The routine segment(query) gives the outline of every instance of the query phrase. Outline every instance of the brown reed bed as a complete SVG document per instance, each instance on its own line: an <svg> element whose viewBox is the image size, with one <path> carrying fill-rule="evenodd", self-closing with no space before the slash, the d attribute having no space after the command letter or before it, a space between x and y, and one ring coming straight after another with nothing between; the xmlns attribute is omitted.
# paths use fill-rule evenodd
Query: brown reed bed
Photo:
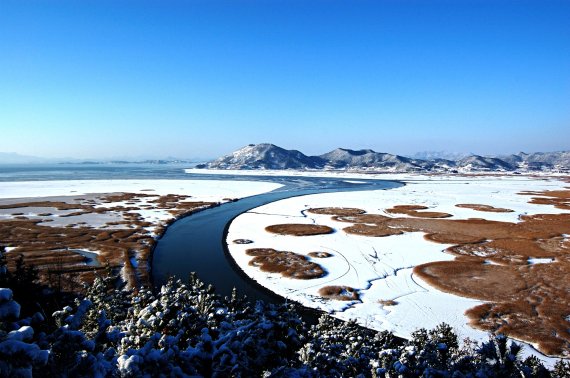
<svg viewBox="0 0 570 378"><path fill-rule="evenodd" d="M11 209L30 208L28 207L37 208L43 208L41 207L50 208L55 208L59 210L79 210L84 208L84 205L76 203L71 203L60 201L33 201L31 202L23 202L10 204L6 204L0 205L0 209Z"/></svg>
<svg viewBox="0 0 570 378"><path fill-rule="evenodd" d="M468 235L457 233L451 232L449 233L433 233L424 235L424 239L434 242L444 244L477 244L485 241L487 239L481 236L473 235Z"/></svg>
<svg viewBox="0 0 570 378"><path fill-rule="evenodd" d="M570 190L547 190L543 191L524 191L519 193L520 195L524 195L533 196L529 202L535 204L551 205L556 208L566 210L570 210Z"/></svg>
<svg viewBox="0 0 570 378"><path fill-rule="evenodd" d="M321 266L308 260L305 256L288 251L279 251L269 248L255 248L246 250L246 255L253 256L248 265L257 267L262 271L270 273L280 273L282 276L297 279L303 279L303 280L319 278L327 274Z"/></svg>
<svg viewBox="0 0 570 378"><path fill-rule="evenodd" d="M341 216L345 216L356 215L365 213L365 211L361 209L355 208L332 207L327 207L323 208L312 208L307 211L314 214L332 215Z"/></svg>
<svg viewBox="0 0 570 378"><path fill-rule="evenodd" d="M393 306L398 305L398 302L394 300L389 299L387 300L378 300L378 303L382 306Z"/></svg>
<svg viewBox="0 0 570 378"><path fill-rule="evenodd" d="M456 261L436 262L422 265L415 268L413 272L438 289L458 295L479 299L488 302L470 309L466 313L472 326L490 332L503 333L515 338L535 344L540 351L548 355L567 356L570 344L569 323L567 319L570 302L568 295L570 291L570 265L566 263L557 263L526 265L495 265L483 264L479 261Z"/></svg>
<svg viewBox="0 0 570 378"><path fill-rule="evenodd" d="M318 292L320 296L330 299L342 301L355 301L361 299L357 290L351 287L347 286L325 286L320 288Z"/></svg>
<svg viewBox="0 0 570 378"><path fill-rule="evenodd" d="M447 213L441 212L427 211L429 208L425 206L415 205L398 205L384 211L388 213L393 214L403 214L415 217L424 218L447 218L453 216Z"/></svg>
<svg viewBox="0 0 570 378"><path fill-rule="evenodd" d="M478 204L457 204L454 206L461 208L467 208L472 209L478 211L484 212L505 213L512 212L515 210L504 208L500 208L488 205Z"/></svg>
<svg viewBox="0 0 570 378"><path fill-rule="evenodd" d="M322 225L308 224L278 224L268 226L264 229L268 232L277 234L281 235L304 236L308 236L328 234L333 233L334 229L330 227Z"/></svg>
<svg viewBox="0 0 570 378"><path fill-rule="evenodd" d="M358 223L351 226L342 229L347 233L361 236L376 237L383 237L387 236L403 234L404 232L398 229L394 228L390 228L389 226L382 224L364 224Z"/></svg>

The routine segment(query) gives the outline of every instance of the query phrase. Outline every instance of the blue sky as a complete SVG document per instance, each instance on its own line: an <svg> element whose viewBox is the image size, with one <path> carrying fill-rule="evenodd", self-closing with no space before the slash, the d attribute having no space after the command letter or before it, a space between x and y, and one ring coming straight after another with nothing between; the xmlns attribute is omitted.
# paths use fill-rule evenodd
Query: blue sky
<svg viewBox="0 0 570 378"><path fill-rule="evenodd" d="M335 1L237 0L169 1L119 0L48 1L1 0L0 13L0 151L51 157L94 157L141 156L216 157L250 143L270 142L310 154L321 154L339 146L405 154L427 150L442 150L480 154L564 150L570 149L570 1L479 0L419 1Z"/></svg>

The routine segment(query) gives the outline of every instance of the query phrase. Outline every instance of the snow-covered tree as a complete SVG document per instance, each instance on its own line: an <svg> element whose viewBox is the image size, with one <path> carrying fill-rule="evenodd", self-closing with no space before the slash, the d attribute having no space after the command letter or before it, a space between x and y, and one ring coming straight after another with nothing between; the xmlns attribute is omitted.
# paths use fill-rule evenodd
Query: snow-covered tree
<svg viewBox="0 0 570 378"><path fill-rule="evenodd" d="M344 322L325 314L320 317L318 323L310 329L305 345L299 350L299 358L302 363L319 375L335 377L354 376L371 376L376 364L378 351L395 346L396 341L392 335L387 332L378 333L360 326L354 321Z"/></svg>
<svg viewBox="0 0 570 378"><path fill-rule="evenodd" d="M7 377L31 377L34 367L41 367L47 364L49 352L40 348L37 344L33 343L34 329L29 325L22 325L18 323L20 312L20 305L13 300L13 295L12 290L5 288L0 288L0 376ZM36 317L36 320L41 320L41 318Z"/></svg>

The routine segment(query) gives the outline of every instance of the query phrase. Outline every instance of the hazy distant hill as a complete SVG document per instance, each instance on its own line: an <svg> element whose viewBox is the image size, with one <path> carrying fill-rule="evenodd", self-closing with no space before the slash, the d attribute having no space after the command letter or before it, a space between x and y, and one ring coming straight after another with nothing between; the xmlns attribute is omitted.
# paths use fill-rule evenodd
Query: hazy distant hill
<svg viewBox="0 0 570 378"><path fill-rule="evenodd" d="M308 156L296 150L287 150L272 144L265 143L256 145L252 144L244 147L232 153L205 164L200 164L197 168L226 169L323 169L346 170L360 170L384 172L463 172L518 171L522 172L533 171L570 172L570 152L527 153L521 153L505 156L488 156L436 153L420 153L431 158L422 159L406 157L387 153L376 152L370 149L354 150L343 148L339 148L319 156ZM451 159L455 155L456 159Z"/></svg>
<svg viewBox="0 0 570 378"><path fill-rule="evenodd" d="M83 164L87 165L94 164L192 164L199 160L185 159L179 159L171 157L163 159L139 159L135 160L127 158L123 159L104 160L94 159L55 158L46 158L22 155L15 153L10 153L0 152L0 164Z"/></svg>
<svg viewBox="0 0 570 378"><path fill-rule="evenodd" d="M0 164L33 164L42 163L46 162L46 159L38 157L32 156L21 155L16 153L10 153L0 152Z"/></svg>

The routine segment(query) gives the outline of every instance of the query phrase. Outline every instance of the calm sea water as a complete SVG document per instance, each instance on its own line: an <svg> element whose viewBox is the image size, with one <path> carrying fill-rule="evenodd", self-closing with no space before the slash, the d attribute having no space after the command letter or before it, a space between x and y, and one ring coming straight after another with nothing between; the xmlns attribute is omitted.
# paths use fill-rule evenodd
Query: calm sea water
<svg viewBox="0 0 570 378"><path fill-rule="evenodd" d="M0 182L35 181L74 180L105 180L128 179L173 179L254 181L275 182L284 185L277 191L284 191L304 189L312 190L338 188L362 188L366 185L382 185L380 180L359 180L361 184L348 182L339 178L323 178L276 176L218 175L204 174L188 174L183 170L194 167L189 163L179 164L175 163L169 164L140 164L127 163L123 164L0 164Z"/></svg>
<svg viewBox="0 0 570 378"><path fill-rule="evenodd" d="M188 178L188 174L184 173L184 168L191 168L192 164L176 164L171 164L0 164L0 182L13 181L33 181L56 180L67 180L76 179L80 180L97 179L142 179L146 178L167 179L181 179Z"/></svg>

